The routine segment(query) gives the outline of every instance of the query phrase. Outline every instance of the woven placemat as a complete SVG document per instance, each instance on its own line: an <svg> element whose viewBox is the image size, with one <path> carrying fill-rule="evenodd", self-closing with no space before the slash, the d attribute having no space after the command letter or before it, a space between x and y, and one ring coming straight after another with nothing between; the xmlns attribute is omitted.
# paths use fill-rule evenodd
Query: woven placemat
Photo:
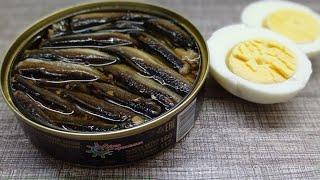
<svg viewBox="0 0 320 180"><path fill-rule="evenodd" d="M34 147L25 136L14 115L6 105L4 100L0 97L0 179L14 179L75 178L79 179L116 178L184 179L210 179L214 178L237 179L320 179L320 90L320 57L313 59L313 73L310 81L305 89L295 98L285 104L267 105L258 105L241 100L231 95L223 89L209 76L206 82L204 92L205 99L203 107L195 126L187 136L172 148L168 149L149 159L127 167L94 169L90 168L80 168L55 159ZM163 0L153 2L167 7L184 15L194 23L207 39L214 30L226 25L238 22L242 10L251 0ZM0 0L0 59L2 60L7 49L16 36L28 26L43 16L63 7L87 1L69 0ZM299 1L320 12L320 4L317 0Z"/></svg>

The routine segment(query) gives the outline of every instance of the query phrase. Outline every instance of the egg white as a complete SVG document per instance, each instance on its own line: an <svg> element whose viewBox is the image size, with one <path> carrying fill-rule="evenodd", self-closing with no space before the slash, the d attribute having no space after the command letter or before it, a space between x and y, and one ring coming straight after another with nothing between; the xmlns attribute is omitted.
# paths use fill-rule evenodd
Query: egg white
<svg viewBox="0 0 320 180"><path fill-rule="evenodd" d="M270 14L276 11L283 9L289 9L303 11L311 15L317 19L320 24L320 15L314 12L314 11L307 7L303 5L292 2L280 0L266 0L264 1L260 1L252 3L245 8L242 13L241 18L242 23L243 23L249 26L256 27L263 27L263 23L266 17ZM314 41L306 43L296 43L300 49L304 52L309 56L313 56L319 53L320 53L320 36L318 36Z"/></svg>
<svg viewBox="0 0 320 180"><path fill-rule="evenodd" d="M296 95L300 91L304 88L308 81L312 72L311 63L307 57L293 42L278 34L262 28L251 28L242 24L237 25L230 25L214 32L207 42L210 56L210 71L212 75L222 87L234 95L249 101L257 103L266 104L285 102ZM261 84L252 82L244 79L236 75L230 71L226 64L226 60L231 49L241 42L253 39L268 39L283 45L293 53L297 61L297 68L295 74L289 79L281 83L267 84Z"/></svg>

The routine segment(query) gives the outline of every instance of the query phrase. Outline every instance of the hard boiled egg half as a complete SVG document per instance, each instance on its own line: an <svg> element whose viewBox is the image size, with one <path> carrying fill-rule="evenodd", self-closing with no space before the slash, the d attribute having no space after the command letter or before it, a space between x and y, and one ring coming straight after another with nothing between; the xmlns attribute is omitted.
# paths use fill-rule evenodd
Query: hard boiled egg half
<svg viewBox="0 0 320 180"><path fill-rule="evenodd" d="M305 54L293 42L282 36L266 29L249 27L242 24L225 27L213 33L207 42L210 53L210 69L211 73L218 82L222 86L231 93L239 97L252 102L264 104L268 104L284 102L295 96L298 92L304 88L312 72L311 63Z"/></svg>
<svg viewBox="0 0 320 180"><path fill-rule="evenodd" d="M244 10L241 17L242 23L254 27L262 27L278 33L288 38L296 43L302 51L306 53L309 56L314 55L320 52L320 16L309 8L303 5L287 1L275 0L267 0L255 2L247 6Z"/></svg>

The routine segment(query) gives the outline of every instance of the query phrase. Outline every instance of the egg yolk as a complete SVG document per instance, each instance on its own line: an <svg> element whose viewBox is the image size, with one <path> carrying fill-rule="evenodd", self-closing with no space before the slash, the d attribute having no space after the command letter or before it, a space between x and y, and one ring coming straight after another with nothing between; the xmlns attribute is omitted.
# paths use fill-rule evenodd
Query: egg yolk
<svg viewBox="0 0 320 180"><path fill-rule="evenodd" d="M231 72L242 78L250 81L255 83L266 84L279 83L285 81L291 77L292 77L295 72L297 64L296 59L293 53L288 49L284 46L276 42L270 40L264 39L254 39L242 42L237 45L230 51L226 61L226 63Z"/></svg>
<svg viewBox="0 0 320 180"><path fill-rule="evenodd" d="M306 12L302 11L295 10L289 9L283 9L272 13L266 17L263 23L264 27L281 34L292 40L297 43L306 43L311 42L318 38L320 34L320 22L314 17Z"/></svg>

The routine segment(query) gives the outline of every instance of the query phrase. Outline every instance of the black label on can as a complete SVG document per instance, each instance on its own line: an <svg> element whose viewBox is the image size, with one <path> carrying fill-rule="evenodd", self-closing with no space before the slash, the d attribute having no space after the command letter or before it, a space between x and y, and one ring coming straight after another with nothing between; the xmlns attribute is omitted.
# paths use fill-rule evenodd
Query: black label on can
<svg viewBox="0 0 320 180"><path fill-rule="evenodd" d="M128 164L151 156L175 143L176 131L176 117L168 122L162 125L152 129L139 134L128 137L110 140L104 141L97 141L93 142L83 141L81 143L82 155L80 164L86 163L92 165L115 165Z"/></svg>

